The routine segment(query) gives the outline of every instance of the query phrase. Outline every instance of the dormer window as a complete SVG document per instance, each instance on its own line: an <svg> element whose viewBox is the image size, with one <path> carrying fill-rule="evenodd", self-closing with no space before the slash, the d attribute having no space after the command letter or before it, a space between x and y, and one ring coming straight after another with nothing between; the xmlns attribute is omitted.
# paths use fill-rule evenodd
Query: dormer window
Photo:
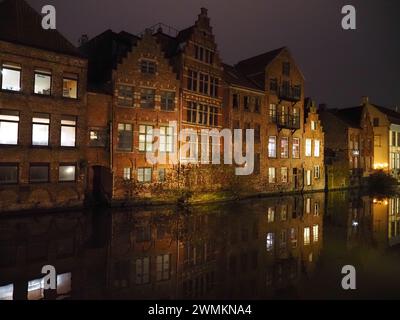
<svg viewBox="0 0 400 320"><path fill-rule="evenodd" d="M157 69L156 64L154 61L148 60L141 60L141 72L145 74L155 74Z"/></svg>

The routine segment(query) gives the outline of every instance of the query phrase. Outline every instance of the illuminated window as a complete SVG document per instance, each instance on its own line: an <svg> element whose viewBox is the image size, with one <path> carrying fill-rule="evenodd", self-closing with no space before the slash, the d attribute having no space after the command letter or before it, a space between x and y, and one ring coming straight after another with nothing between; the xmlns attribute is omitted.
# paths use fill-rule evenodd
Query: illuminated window
<svg viewBox="0 0 400 320"><path fill-rule="evenodd" d="M2 90L19 91L21 90L21 67L18 65L14 64L4 63L2 66L1 74L2 86L1 85Z"/></svg>
<svg viewBox="0 0 400 320"><path fill-rule="evenodd" d="M281 140L281 158L288 158L289 154L289 145L288 138L286 137L282 137Z"/></svg>
<svg viewBox="0 0 400 320"><path fill-rule="evenodd" d="M320 157L320 140L315 140L314 143L314 157Z"/></svg>
<svg viewBox="0 0 400 320"><path fill-rule="evenodd" d="M61 121L61 146L66 147L75 147L76 145L76 117L70 116L65 116Z"/></svg>
<svg viewBox="0 0 400 320"><path fill-rule="evenodd" d="M272 184L276 182L276 168L269 168L269 183Z"/></svg>
<svg viewBox="0 0 400 320"><path fill-rule="evenodd" d="M306 213L309 214L311 213L311 198L306 198Z"/></svg>
<svg viewBox="0 0 400 320"><path fill-rule="evenodd" d="M269 139L268 150L268 154L269 158L276 158L277 154L276 142L277 138L274 136L270 136Z"/></svg>
<svg viewBox="0 0 400 320"><path fill-rule="evenodd" d="M311 170L307 170L305 171L306 177L306 184L307 186L311 186L312 184L312 172Z"/></svg>
<svg viewBox="0 0 400 320"><path fill-rule="evenodd" d="M147 108L151 109L155 107L155 90L153 89L141 89L141 107L143 108Z"/></svg>
<svg viewBox="0 0 400 320"><path fill-rule="evenodd" d="M305 154L306 157L311 157L312 155L312 140L310 139L306 139L306 143Z"/></svg>
<svg viewBox="0 0 400 320"><path fill-rule="evenodd" d="M134 95L134 91L133 86L123 85L119 85L118 88L118 95L117 102L119 106L128 107L133 107Z"/></svg>
<svg viewBox="0 0 400 320"><path fill-rule="evenodd" d="M300 157L300 139L298 138L293 138L293 144L292 148L293 158L295 159L299 159Z"/></svg>
<svg viewBox="0 0 400 320"><path fill-rule="evenodd" d="M32 145L35 146L48 146L49 144L49 133L50 119L50 115L48 114L38 114L34 114L34 115L32 119Z"/></svg>
<svg viewBox="0 0 400 320"><path fill-rule="evenodd" d="M0 144L9 145L17 145L18 143L19 120L19 112L10 110L0 110Z"/></svg>
<svg viewBox="0 0 400 320"><path fill-rule="evenodd" d="M305 246L310 244L310 231L311 231L309 227L305 227L307 228L304 228L304 244Z"/></svg>
<svg viewBox="0 0 400 320"><path fill-rule="evenodd" d="M157 281L162 281L171 279L170 278L170 255L168 254L164 254L166 255L161 255L157 256L156 261L156 277Z"/></svg>
<svg viewBox="0 0 400 320"><path fill-rule="evenodd" d="M59 181L62 182L72 182L76 180L76 166L74 165L60 165L59 168Z"/></svg>
<svg viewBox="0 0 400 320"><path fill-rule="evenodd" d="M35 70L34 77L34 92L35 94L44 95L51 95L51 87L52 77L51 72L43 70Z"/></svg>
<svg viewBox="0 0 400 320"><path fill-rule="evenodd" d="M118 139L117 150L120 151L125 151L130 152L132 151L133 137L133 129L131 124L125 124L119 123L118 126Z"/></svg>
<svg viewBox="0 0 400 320"><path fill-rule="evenodd" d="M290 231L290 240L292 244L292 247L295 248L297 247L297 230L295 228L291 228Z"/></svg>
<svg viewBox="0 0 400 320"><path fill-rule="evenodd" d="M320 168L320 166L314 166L314 178L316 179L320 179L321 175Z"/></svg>
<svg viewBox="0 0 400 320"><path fill-rule="evenodd" d="M266 239L266 244L267 252L272 252L274 248L274 243L275 237L274 233L268 233Z"/></svg>
<svg viewBox="0 0 400 320"><path fill-rule="evenodd" d="M140 125L139 128L139 151L144 152L151 152L153 149L153 126L144 125Z"/></svg>
<svg viewBox="0 0 400 320"><path fill-rule="evenodd" d="M138 181L142 183L148 183L152 182L152 169L150 168L139 168L138 171Z"/></svg>
<svg viewBox="0 0 400 320"><path fill-rule="evenodd" d="M64 74L63 81L63 97L67 98L76 99L78 98L78 75L76 74Z"/></svg>
<svg viewBox="0 0 400 320"><path fill-rule="evenodd" d="M282 168L281 169L281 182L284 183L288 183L288 168L284 167Z"/></svg>
<svg viewBox="0 0 400 320"><path fill-rule="evenodd" d="M173 146L174 140L173 134L174 132L174 128L172 127L160 127L160 150L161 152L165 152L172 153L174 148Z"/></svg>
<svg viewBox="0 0 400 320"><path fill-rule="evenodd" d="M0 164L0 185L15 184L19 183L18 182L18 165L16 164Z"/></svg>
<svg viewBox="0 0 400 320"><path fill-rule="evenodd" d="M13 300L14 286L15 285L12 284L8 285L0 287L0 301L4 301L6 300L10 301Z"/></svg>
<svg viewBox="0 0 400 320"><path fill-rule="evenodd" d="M320 226L316 225L314 226L313 227L313 242L315 243L319 241L319 227Z"/></svg>
<svg viewBox="0 0 400 320"><path fill-rule="evenodd" d="M124 168L123 171L123 178L126 182L127 181L131 180L131 168Z"/></svg>
<svg viewBox="0 0 400 320"><path fill-rule="evenodd" d="M150 259L147 257L143 257L145 258L136 259L135 270L136 268L135 273L136 277L135 277L137 286L138 285L147 284L150 282Z"/></svg>
<svg viewBox="0 0 400 320"><path fill-rule="evenodd" d="M316 122L315 121L311 121L311 130L315 131L316 129Z"/></svg>
<svg viewBox="0 0 400 320"><path fill-rule="evenodd" d="M107 134L106 130L98 130L94 129L89 131L89 146L92 147L105 147L107 142Z"/></svg>
<svg viewBox="0 0 400 320"><path fill-rule="evenodd" d="M49 182L49 164L40 164L34 165L36 164L31 164L30 167L30 179L29 179L31 183L45 183Z"/></svg>
<svg viewBox="0 0 400 320"><path fill-rule="evenodd" d="M267 219L268 223L273 223L275 219L275 207L270 207L268 208L268 212Z"/></svg>
<svg viewBox="0 0 400 320"><path fill-rule="evenodd" d="M141 60L141 72L147 74L155 74L157 70L157 67L155 62L154 61L146 60Z"/></svg>
<svg viewBox="0 0 400 320"><path fill-rule="evenodd" d="M175 92L172 92L165 91L161 92L161 110L166 111L174 111L175 109Z"/></svg>

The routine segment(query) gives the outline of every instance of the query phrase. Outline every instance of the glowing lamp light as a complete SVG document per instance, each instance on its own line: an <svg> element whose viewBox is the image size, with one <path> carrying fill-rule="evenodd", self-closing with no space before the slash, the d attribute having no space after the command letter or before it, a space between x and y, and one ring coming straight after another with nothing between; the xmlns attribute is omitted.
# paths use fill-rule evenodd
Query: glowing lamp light
<svg viewBox="0 0 400 320"><path fill-rule="evenodd" d="M357 221L353 221L352 224L353 227L358 227L359 223Z"/></svg>
<svg viewBox="0 0 400 320"><path fill-rule="evenodd" d="M387 169L388 167L388 163L375 163L374 165L374 169L378 170Z"/></svg>
<svg viewBox="0 0 400 320"><path fill-rule="evenodd" d="M66 169L66 173L69 174L73 174L75 170L74 167L70 167Z"/></svg>

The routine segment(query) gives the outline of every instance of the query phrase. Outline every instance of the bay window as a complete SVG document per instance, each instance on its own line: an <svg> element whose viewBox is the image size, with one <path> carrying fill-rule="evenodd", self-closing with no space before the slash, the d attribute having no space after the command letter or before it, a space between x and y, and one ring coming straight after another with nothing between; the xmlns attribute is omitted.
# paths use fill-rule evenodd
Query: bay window
<svg viewBox="0 0 400 320"><path fill-rule="evenodd" d="M44 70L35 70L34 75L34 93L40 95L51 95L51 87L52 77L51 72Z"/></svg>
<svg viewBox="0 0 400 320"><path fill-rule="evenodd" d="M75 147L76 145L76 117L72 116L64 116L61 121L61 146L64 147Z"/></svg>
<svg viewBox="0 0 400 320"><path fill-rule="evenodd" d="M59 166L59 181L62 182L72 182L76 180L76 165L70 165L64 164Z"/></svg>
<svg viewBox="0 0 400 320"><path fill-rule="evenodd" d="M0 110L0 144L7 145L18 145L19 120L19 112L11 110Z"/></svg>
<svg viewBox="0 0 400 320"><path fill-rule="evenodd" d="M78 74L66 73L63 77L63 97L67 98L76 99L78 98Z"/></svg>
<svg viewBox="0 0 400 320"><path fill-rule="evenodd" d="M3 90L16 91L20 91L21 89L21 68L19 65L10 63L4 63L2 64L1 75L1 89Z"/></svg>
<svg viewBox="0 0 400 320"><path fill-rule="evenodd" d="M50 116L49 114L45 114L35 113L32 119L32 145L35 146L48 146L49 144L49 134Z"/></svg>

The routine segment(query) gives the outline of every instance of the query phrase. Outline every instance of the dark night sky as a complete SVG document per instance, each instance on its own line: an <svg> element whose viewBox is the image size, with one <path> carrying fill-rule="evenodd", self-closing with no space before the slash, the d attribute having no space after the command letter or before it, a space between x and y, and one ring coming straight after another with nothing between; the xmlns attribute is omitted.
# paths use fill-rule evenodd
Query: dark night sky
<svg viewBox="0 0 400 320"><path fill-rule="evenodd" d="M92 37L110 28L117 32L123 30L136 34L142 32L145 28L161 22L179 29L185 28L193 24L202 6L207 7L222 58L229 63L234 63L242 59L283 46L288 46L291 50L306 78L306 95L312 96L318 103L324 102L333 107L346 107L360 104L362 95L368 95L373 103L389 106L400 105L400 0L394 0L208 0L67 0L27 0L38 12L44 4L53 4L57 10L57 28L70 40L76 44L81 34L85 33ZM344 31L341 27L341 8L347 4L353 4L357 10L357 31Z"/></svg>

